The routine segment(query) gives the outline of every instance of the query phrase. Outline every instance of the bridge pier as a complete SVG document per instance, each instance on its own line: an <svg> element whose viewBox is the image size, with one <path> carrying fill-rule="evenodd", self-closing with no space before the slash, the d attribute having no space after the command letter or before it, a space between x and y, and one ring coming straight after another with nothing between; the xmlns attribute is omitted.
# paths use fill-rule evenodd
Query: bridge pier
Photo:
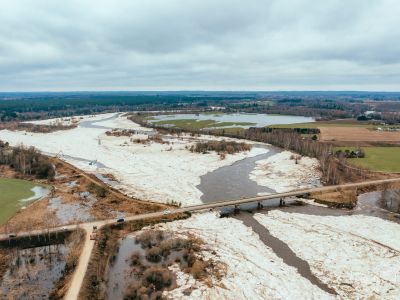
<svg viewBox="0 0 400 300"><path fill-rule="evenodd" d="M285 202L283 199L284 198L280 198L279 206L281 206L279 207L285 206L286 203Z"/></svg>
<svg viewBox="0 0 400 300"><path fill-rule="evenodd" d="M257 209L260 210L263 208L263 204L262 206L261 202L258 202L257 205Z"/></svg>
<svg viewBox="0 0 400 300"><path fill-rule="evenodd" d="M236 205L234 207L234 214L238 214L240 211L239 207L240 206Z"/></svg>

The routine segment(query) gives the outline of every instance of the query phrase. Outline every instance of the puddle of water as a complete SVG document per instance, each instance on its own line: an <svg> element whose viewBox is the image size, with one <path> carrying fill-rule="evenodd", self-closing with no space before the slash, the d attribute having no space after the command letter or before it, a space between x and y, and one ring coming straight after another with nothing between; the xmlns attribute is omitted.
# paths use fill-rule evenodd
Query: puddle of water
<svg viewBox="0 0 400 300"><path fill-rule="evenodd" d="M151 262L146 259L146 250L142 248L141 244L136 242L134 235L129 235L120 241L120 246L114 262L109 269L108 274L106 299L124 299L124 295L128 287L133 284L141 285L142 280L141 276L144 270L150 267L166 267L179 260L182 269L188 266L183 258L184 250L171 250L170 254L165 257L162 257L160 262ZM131 258L134 253L140 259L140 264L132 264L132 260ZM173 275L171 286L172 289L176 284L176 279Z"/></svg>
<svg viewBox="0 0 400 300"><path fill-rule="evenodd" d="M27 203L25 202L30 202L46 197L50 192L50 190L48 188L40 186L36 186L31 189L31 190L34 194L33 196L28 198L19 200L21 202L25 204Z"/></svg>
<svg viewBox="0 0 400 300"><path fill-rule="evenodd" d="M256 196L260 193L274 193L275 191L266 187L258 185L257 183L249 178L249 174L254 170L257 161L265 159L282 151L277 148L271 146L259 145L255 145L255 147L265 148L269 150L268 152L257 156L243 159L229 166L221 167L214 171L201 176L201 183L197 187L203 194L201 198L203 203L207 203L216 201L220 201L228 199L236 199L244 197L252 197Z"/></svg>
<svg viewBox="0 0 400 300"><path fill-rule="evenodd" d="M12 256L9 269L6 271L0 284L0 299L47 299L57 282L62 276L65 266L65 261L68 251L64 244L55 245L31 248L20 250L14 249L11 253Z"/></svg>
<svg viewBox="0 0 400 300"><path fill-rule="evenodd" d="M60 197L56 197L49 200L48 209L56 212L56 217L57 217L62 224L68 224L74 221L85 222L94 220L94 218L90 212L92 205L98 200L94 196L90 195L86 198L86 201L82 201L82 203L64 203Z"/></svg>
<svg viewBox="0 0 400 300"><path fill-rule="evenodd" d="M78 185L77 182L78 181L71 181L64 184L64 185L68 187L76 187Z"/></svg>

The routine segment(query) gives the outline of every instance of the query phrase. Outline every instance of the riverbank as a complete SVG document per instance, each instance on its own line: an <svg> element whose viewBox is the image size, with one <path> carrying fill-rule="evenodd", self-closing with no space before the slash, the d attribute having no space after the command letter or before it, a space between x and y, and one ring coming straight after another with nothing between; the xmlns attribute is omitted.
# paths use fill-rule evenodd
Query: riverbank
<svg viewBox="0 0 400 300"><path fill-rule="evenodd" d="M267 187L274 190L279 193L296 189L313 188L321 185L320 181L321 175L319 163L317 159L298 155L298 154L288 151L283 151L266 159L257 161L255 169L250 174L250 179L258 183L259 185Z"/></svg>
<svg viewBox="0 0 400 300"><path fill-rule="evenodd" d="M256 214L255 219L268 229L271 234L285 242L297 255L308 262L313 273L322 281L334 289L342 298L366 298L374 296L379 298L396 299L400 292L400 277L398 271L400 267L400 243L396 236L400 229L400 225L375 217L358 215L350 216L325 216L307 215L295 213L286 213L277 209L264 214Z"/></svg>

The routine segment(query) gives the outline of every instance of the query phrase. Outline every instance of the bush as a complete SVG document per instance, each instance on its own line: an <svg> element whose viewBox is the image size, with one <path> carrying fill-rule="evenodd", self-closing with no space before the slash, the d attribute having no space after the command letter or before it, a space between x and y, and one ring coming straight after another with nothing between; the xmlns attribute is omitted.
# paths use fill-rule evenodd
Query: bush
<svg viewBox="0 0 400 300"><path fill-rule="evenodd" d="M92 182L87 186L87 190L91 193L94 194L99 197L105 197L107 194L107 190L103 187Z"/></svg>
<svg viewBox="0 0 400 300"><path fill-rule="evenodd" d="M252 146L252 145L245 143L239 143L234 141L230 141L228 142L224 140L220 141L215 141L199 142L192 146L191 145L190 151L193 152L202 153L206 153L210 151L214 151L218 153L219 154L233 154L238 152L247 151L251 150Z"/></svg>
<svg viewBox="0 0 400 300"><path fill-rule="evenodd" d="M164 232L160 230L147 230L142 233L136 237L136 241L140 243L141 243L142 247L145 248L150 248L156 245L164 239Z"/></svg>
<svg viewBox="0 0 400 300"><path fill-rule="evenodd" d="M142 285L146 287L153 286L156 291L160 291L164 289L164 288L168 288L172 283L172 276L171 271L165 268L164 268L153 267L148 269L144 272L144 276L142 281Z"/></svg>
<svg viewBox="0 0 400 300"><path fill-rule="evenodd" d="M161 261L162 257L162 249L158 247L151 247L153 248L149 248L146 252L146 259L151 262L156 263Z"/></svg>
<svg viewBox="0 0 400 300"><path fill-rule="evenodd" d="M136 266L140 264L141 256L139 251L136 251L132 253L131 258L131 266Z"/></svg>
<svg viewBox="0 0 400 300"><path fill-rule="evenodd" d="M196 260L193 264L190 272L195 279L198 279L206 275L206 269L208 265L208 263L204 261L200 260Z"/></svg>

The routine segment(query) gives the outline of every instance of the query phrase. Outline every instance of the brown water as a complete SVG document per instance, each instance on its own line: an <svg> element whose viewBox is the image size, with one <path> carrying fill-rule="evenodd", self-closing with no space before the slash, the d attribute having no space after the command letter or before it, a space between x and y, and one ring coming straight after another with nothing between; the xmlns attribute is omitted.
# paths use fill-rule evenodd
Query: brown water
<svg viewBox="0 0 400 300"><path fill-rule="evenodd" d="M255 181L249 179L249 174L254 170L257 161L265 159L281 152L281 150L272 146L267 146L261 144L253 146L255 147L268 149L269 152L249 158L238 161L231 165L219 168L200 177L201 182L197 187L203 194L201 198L203 203L207 203L216 201L220 201L228 199L238 199L244 197L252 197L256 196L260 193L273 193L275 191L266 187L258 185Z"/></svg>
<svg viewBox="0 0 400 300"><path fill-rule="evenodd" d="M189 267L187 263L183 258L184 254L184 250L172 250L166 257L162 257L161 262L151 262L146 259L146 250L142 248L141 244L136 242L135 235L129 235L125 238L120 240L120 246L114 262L110 267L108 271L106 287L106 299L114 300L115 299L123 299L126 291L129 286L133 284L141 284L142 280L141 275L143 271L140 268L140 266L135 266L131 265L131 257L133 253L137 253L141 261L140 265L146 268L153 267L166 267L173 264L175 262L179 261L180 267L183 268ZM173 288L176 284L176 278L173 278L171 286Z"/></svg>
<svg viewBox="0 0 400 300"><path fill-rule="evenodd" d="M56 283L61 278L66 265L65 261L68 250L64 244L54 245L16 250L17 248L10 249L11 259L8 270L6 272L0 285L0 299L48 299L49 295L54 288Z"/></svg>

